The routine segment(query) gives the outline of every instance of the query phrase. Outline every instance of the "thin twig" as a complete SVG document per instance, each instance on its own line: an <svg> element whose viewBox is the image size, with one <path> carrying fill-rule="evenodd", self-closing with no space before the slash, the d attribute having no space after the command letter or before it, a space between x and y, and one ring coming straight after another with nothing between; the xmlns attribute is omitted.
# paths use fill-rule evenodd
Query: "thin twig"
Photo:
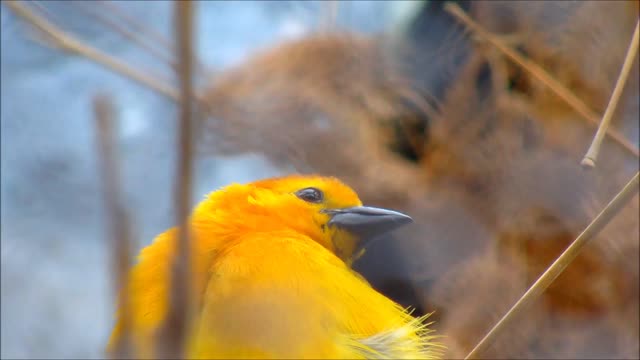
<svg viewBox="0 0 640 360"><path fill-rule="evenodd" d="M175 53L175 47L170 41L161 34L149 27L144 26L143 23L128 14L124 11L113 1L105 1L103 0L96 3L104 8L107 11L124 22L128 26L136 30L146 38L150 39L161 45L166 50L170 53ZM204 65L194 53L193 60L195 69L194 70L198 76L204 76L206 67ZM174 59L170 63L177 67L177 63Z"/></svg>
<svg viewBox="0 0 640 360"><path fill-rule="evenodd" d="M640 20L636 25L634 33L628 49L618 78L614 89L612 93L607 107L591 145L581 163L583 167L593 168L597 159L602 141L610 123L617 106L633 64L635 57L638 52Z"/></svg>
<svg viewBox="0 0 640 360"><path fill-rule="evenodd" d="M44 5L41 1L30 1L29 4L38 12L44 17L49 19L54 22L58 21L59 23L61 17L57 15L45 6Z"/></svg>
<svg viewBox="0 0 640 360"><path fill-rule="evenodd" d="M126 210L122 202L121 187L119 175L120 167L116 153L113 126L115 118L112 103L106 95L99 95L94 98L93 104L97 130L98 158L101 178L103 182L103 197L109 222L107 237L112 240L112 266L115 275L114 290L118 296L120 336L111 355L117 358L128 357L132 352L132 344L130 338L130 309L128 298L127 276L131 263L131 229Z"/></svg>
<svg viewBox="0 0 640 360"><path fill-rule="evenodd" d="M185 354L185 339L190 322L190 293L191 289L190 276L190 229L188 218L191 206L193 154L192 138L193 92L192 80L193 66L193 2L190 0L176 1L174 13L175 18L177 53L181 94L177 156L175 199L178 229L177 252L173 266L170 296L170 308L161 334L162 338L158 344L161 355L171 358L183 358Z"/></svg>
<svg viewBox="0 0 640 360"><path fill-rule="evenodd" d="M639 191L639 184L640 172L637 172L635 175L624 187L593 220L584 230L538 279L501 319L485 336L466 357L465 359L477 358L486 351L498 335L514 321L527 309L529 305L539 297L576 257L588 242L602 230L609 222Z"/></svg>
<svg viewBox="0 0 640 360"><path fill-rule="evenodd" d="M138 71L127 64L97 49L85 44L70 36L40 16L36 15L23 4L17 1L3 1L4 4L29 23L45 34L59 47L63 50L72 53L83 56L105 67L123 75L156 91L161 94L166 96L172 100L178 101L179 97L178 93L175 88L160 82L152 76Z"/></svg>
<svg viewBox="0 0 640 360"><path fill-rule="evenodd" d="M102 7L102 9L110 13L128 26L134 29L139 33L144 35L144 37L154 41L151 43L159 44L167 51L171 54L175 52L173 44L165 37L151 28L145 26L139 21L122 10L117 4L117 2L100 0L95 2L95 5Z"/></svg>
<svg viewBox="0 0 640 360"><path fill-rule="evenodd" d="M568 89L549 74L544 69L506 45L496 36L489 33L467 15L457 4L448 2L445 6L445 9L466 26L503 53L514 62L519 65L555 93L558 97L564 101L587 120L590 125L597 126L600 122L600 117L585 104ZM640 157L640 152L637 147L633 144L621 134L613 128L608 128L606 134L614 140L625 149L637 157Z"/></svg>
<svg viewBox="0 0 640 360"><path fill-rule="evenodd" d="M93 3L75 2L70 4L76 7L83 12L99 22L115 31L133 43L139 46L168 65L174 70L177 65L175 59L167 53L173 49L171 47L165 48L156 46L157 44L149 40L144 31L141 31L140 28L145 28L138 24L136 26L137 31L132 30L114 20L112 16L108 16L104 11L98 11Z"/></svg>

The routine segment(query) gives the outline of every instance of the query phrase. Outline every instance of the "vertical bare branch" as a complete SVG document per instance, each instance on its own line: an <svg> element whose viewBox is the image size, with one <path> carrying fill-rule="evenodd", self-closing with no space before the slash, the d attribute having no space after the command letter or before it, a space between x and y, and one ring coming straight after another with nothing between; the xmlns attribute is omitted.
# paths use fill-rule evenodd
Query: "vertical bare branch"
<svg viewBox="0 0 640 360"><path fill-rule="evenodd" d="M585 229L537 280L475 347L466 357L465 359L477 358L484 353L500 333L519 317L520 314L527 309L529 305L539 297L576 257L588 242L602 230L610 221L639 191L639 184L640 172L639 171L593 220Z"/></svg>
<svg viewBox="0 0 640 360"><path fill-rule="evenodd" d="M520 66L556 94L561 99L587 120L590 125L597 126L600 121L600 117L563 85L556 80L541 67L524 57L507 45L506 45L497 37L491 34L474 21L455 3L447 3L444 8L458 20L505 55L512 61ZM614 129L607 129L606 134L626 150L637 157L640 157L640 153L637 147L633 144L621 134Z"/></svg>
<svg viewBox="0 0 640 360"><path fill-rule="evenodd" d="M177 249L172 270L170 293L169 309L161 335L158 349L161 355L171 358L183 358L185 354L185 343L190 321L190 292L191 288L190 255L190 227L188 221L191 206L193 155L192 133L193 97L192 75L193 65L193 2L188 0L174 2L175 6L174 14L180 87L180 108L177 155L175 199L178 230Z"/></svg>
<svg viewBox="0 0 640 360"><path fill-rule="evenodd" d="M606 109L597 131L591 144L581 163L583 167L591 168L595 167L595 162L598 156L601 144L606 133L622 93L633 64L635 57L638 52L640 20L636 25L634 33L629 45L620 73Z"/></svg>
<svg viewBox="0 0 640 360"><path fill-rule="evenodd" d="M99 95L94 98L93 104L97 130L98 157L100 170L99 174L103 182L103 196L109 221L107 237L112 240L112 268L115 274L114 291L118 294L119 320L121 331L118 343L114 344L114 351L112 355L117 358L127 357L132 354L132 344L130 338L130 309L128 299L127 277L131 261L130 251L131 247L131 235L129 219L122 203L121 187L119 176L120 167L116 153L113 126L115 116L110 99L105 95Z"/></svg>

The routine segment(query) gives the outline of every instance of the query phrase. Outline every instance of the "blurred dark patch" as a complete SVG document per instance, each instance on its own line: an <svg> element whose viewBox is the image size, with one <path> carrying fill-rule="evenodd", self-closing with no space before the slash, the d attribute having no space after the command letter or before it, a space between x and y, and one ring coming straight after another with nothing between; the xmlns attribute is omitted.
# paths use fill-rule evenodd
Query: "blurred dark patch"
<svg viewBox="0 0 640 360"><path fill-rule="evenodd" d="M420 293L416 291L415 285L408 276L409 270L403 260L402 254L399 254L395 243L398 239L397 236L386 236L372 243L367 249L365 253L359 260L354 263L354 269L365 276L370 282L375 289L390 297L403 306L415 308L415 315L423 315L429 310L423 308L420 299Z"/></svg>
<svg viewBox="0 0 640 360"><path fill-rule="evenodd" d="M469 41L464 35L465 29L450 15L444 9L445 1L427 1L420 9L406 31L405 39L415 51L410 57L400 59L408 64L408 72L412 74L411 78L424 94L428 94L436 99L441 100L457 73L468 57L470 52ZM449 1L457 4L466 11L470 9L472 1Z"/></svg>

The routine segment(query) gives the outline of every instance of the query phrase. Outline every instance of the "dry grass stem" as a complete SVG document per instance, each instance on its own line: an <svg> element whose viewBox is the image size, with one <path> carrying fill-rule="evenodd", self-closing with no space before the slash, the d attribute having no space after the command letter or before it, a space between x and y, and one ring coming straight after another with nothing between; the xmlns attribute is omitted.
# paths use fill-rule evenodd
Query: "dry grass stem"
<svg viewBox="0 0 640 360"><path fill-rule="evenodd" d="M524 312L530 304L538 298L564 270L573 261L588 242L601 231L618 212L638 193L639 185L640 172L639 171L593 220L584 230L568 247L547 269L524 294L474 348L466 357L465 359L477 358L486 351L500 333L506 328Z"/></svg>
<svg viewBox="0 0 640 360"><path fill-rule="evenodd" d="M165 322L161 331L158 346L161 356L167 356L171 358L183 358L185 354L185 342L190 320L190 300L190 231L188 221L191 205L193 162L192 122L193 88L192 83L193 69L193 1L176 1L174 13L175 19L178 64L181 96L180 103L179 129L176 149L177 155L175 200L178 230L177 254L172 270L170 294L170 308Z"/></svg>
<svg viewBox="0 0 640 360"><path fill-rule="evenodd" d="M175 101L178 101L179 97L177 90L169 85L161 83L154 77L138 71L124 62L82 42L64 32L42 17L35 14L23 4L17 1L5 1L4 3L19 16L45 34L51 39L53 43L61 49L68 52L85 57L105 67L123 75L161 94L166 96Z"/></svg>
<svg viewBox="0 0 640 360"><path fill-rule="evenodd" d="M597 126L600 122L600 117L585 104L568 89L549 74L542 68L533 62L521 55L503 42L496 36L489 33L473 20L457 5L453 3L447 3L444 8L477 35L491 44L545 85L583 117L592 125ZM620 145L635 156L640 158L640 152L636 146L614 129L607 129L607 134Z"/></svg>
<svg viewBox="0 0 640 360"><path fill-rule="evenodd" d="M618 78L614 89L612 93L607 107L591 145L581 163L583 167L591 168L595 167L595 163L598 156L602 141L612 119L623 91L635 58L638 52L640 20L636 25L634 33L628 49Z"/></svg>
<svg viewBox="0 0 640 360"><path fill-rule="evenodd" d="M158 45L161 49L170 53L175 52L174 46L169 40L159 33L152 29L143 25L139 20L132 17L120 8L117 4L117 2L100 0L95 2L95 4L111 14L111 16L117 18L127 26L142 34L144 38L149 39L150 44Z"/></svg>
<svg viewBox="0 0 640 360"><path fill-rule="evenodd" d="M83 2L75 2L71 4L89 16L118 33L128 40L132 42L167 64L174 70L177 65L175 59L167 53L171 51L172 47L167 47L157 46L157 43L150 41L150 36L147 35L148 31L145 31L143 26L138 23L134 28L130 22L124 25L115 20L116 16L110 15L107 13L119 14L111 10L112 6L104 7L104 3L99 2L108 12L101 11L92 4L88 4ZM135 30L128 28L133 27Z"/></svg>
<svg viewBox="0 0 640 360"><path fill-rule="evenodd" d="M157 45L160 50L170 53L175 53L175 48L173 44L161 34L150 28L145 26L140 22L129 15L118 6L117 2L100 0L96 3L108 12L110 12L113 17L117 18L128 26L143 35L140 37L148 39L150 44ZM206 68L195 55L192 55L195 68L198 75L204 75ZM166 61L175 69L178 65L174 57L169 57L170 61Z"/></svg>
<svg viewBox="0 0 640 360"><path fill-rule="evenodd" d="M117 358L127 357L132 351L130 337L130 313L128 301L128 293L126 285L127 277L131 262L131 229L128 216L122 203L120 178L119 178L120 168L116 151L113 126L115 118L112 102L106 95L99 95L94 98L94 109L97 131L98 157L101 179L103 179L103 196L109 221L107 237L112 240L112 266L115 275L114 290L118 296L121 330L122 335L114 346L113 355Z"/></svg>

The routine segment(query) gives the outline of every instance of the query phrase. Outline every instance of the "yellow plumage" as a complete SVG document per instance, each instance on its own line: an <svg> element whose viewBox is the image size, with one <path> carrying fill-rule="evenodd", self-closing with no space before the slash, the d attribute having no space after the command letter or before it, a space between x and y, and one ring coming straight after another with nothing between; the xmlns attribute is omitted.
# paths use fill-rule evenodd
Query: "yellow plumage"
<svg viewBox="0 0 640 360"><path fill-rule="evenodd" d="M393 218L394 214L378 213L380 209L365 208L351 188L332 178L291 176L243 185L235 184L214 192L196 208L190 219L193 234L192 247L193 294L195 314L187 346L189 358L438 358L441 348L429 334L423 319L414 318L404 309L375 290L348 266L363 239L348 227L365 219L380 222L381 215ZM176 238L176 229L171 229L142 251L139 262L132 271L128 282L131 305L132 336L139 356L152 356L154 337L167 312L170 266ZM118 338L120 332L118 323L112 335L111 344Z"/></svg>

